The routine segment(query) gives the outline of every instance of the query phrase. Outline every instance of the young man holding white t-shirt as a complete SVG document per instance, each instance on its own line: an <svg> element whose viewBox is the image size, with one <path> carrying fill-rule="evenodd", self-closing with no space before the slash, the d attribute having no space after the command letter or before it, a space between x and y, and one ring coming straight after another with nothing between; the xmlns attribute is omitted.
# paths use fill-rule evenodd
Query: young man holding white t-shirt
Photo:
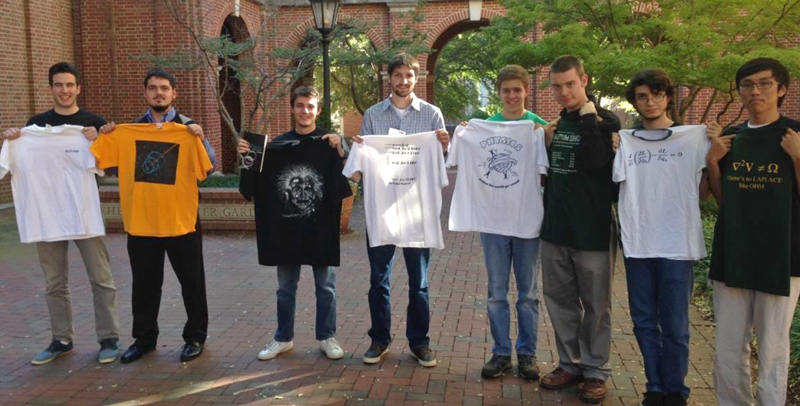
<svg viewBox="0 0 800 406"><path fill-rule="evenodd" d="M667 112L672 111L675 88L667 73L657 69L648 69L637 74L628 85L626 97L643 119L641 125L622 132L614 163L613 181L620 183L619 211L631 316L634 324L634 333L642 353L647 381L647 391L641 404L645 406L685 406L690 390L684 383L689 361L689 308L693 284L693 261L706 256L698 199L709 195L705 174L705 158L709 145L704 126L683 126L675 123ZM722 132L719 124L711 123L708 128L709 138Z"/></svg>
<svg viewBox="0 0 800 406"><path fill-rule="evenodd" d="M94 298L94 309L96 330L101 348L98 357L100 363L110 363L118 357L119 325L116 306L116 290L110 268L104 229L87 238L67 238L47 239L36 243L40 263L46 279L46 300L50 317L53 338L51 344L31 361L34 365L45 364L73 349L74 330L68 281L68 263L67 256L69 241L73 241L79 249L87 271ZM76 98L80 93L79 73L75 67L63 62L52 66L49 71L49 80L54 103L53 109L33 117L26 124L40 127L70 125L83 126L81 131L88 141L97 138L99 127L105 124L104 119L78 107ZM84 215L96 218L102 229L102 216L98 200ZM4 131L1 138L14 142L21 136L21 129L12 128ZM62 207L53 210L66 210Z"/></svg>
<svg viewBox="0 0 800 406"><path fill-rule="evenodd" d="M420 68L416 58L402 53L393 57L387 66L392 92L389 98L369 108L364 114L360 135L388 135L392 129L409 134L434 131L445 152L449 144L449 138L440 109L420 99L413 92ZM427 272L431 248L402 248L409 276L409 303L407 311L407 335L412 354L424 368L436 366L435 355L430 347L428 334L430 319ZM368 253L371 271L369 298L372 327L368 332L373 342L362 358L365 364L379 363L388 350L391 339L391 319L390 280L396 245L368 246ZM361 180L361 172L355 172L352 177L355 182ZM363 142L360 136L354 136L353 140L359 143Z"/></svg>
<svg viewBox="0 0 800 406"><path fill-rule="evenodd" d="M521 215L535 219L538 226L529 231L536 233L530 238L486 232L481 232L480 236L488 275L488 315L493 339L492 358L482 367L481 376L488 379L498 377L512 366L511 356L510 317L508 294L512 263L518 294L516 305L519 331L516 343L519 376L533 381L539 378L539 369L536 363L536 354L539 308L537 281L538 277L540 240L538 236L543 214L542 195L538 192L535 199L524 204L530 212L519 211ZM548 124L536 114L525 109L525 101L528 95L529 76L527 71L519 65L507 65L498 72L496 85L499 97L503 104L503 110L486 120L496 122L526 120L533 121L535 126ZM543 139L540 151L543 155L537 167L544 175L547 171L547 159ZM540 172L532 172L525 175L535 177L539 186L533 189L541 190L539 179Z"/></svg>

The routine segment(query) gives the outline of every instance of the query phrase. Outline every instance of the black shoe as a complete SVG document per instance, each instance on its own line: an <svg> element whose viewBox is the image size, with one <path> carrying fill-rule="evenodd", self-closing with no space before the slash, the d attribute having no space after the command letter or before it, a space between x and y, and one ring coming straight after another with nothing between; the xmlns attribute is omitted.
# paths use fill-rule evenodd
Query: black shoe
<svg viewBox="0 0 800 406"><path fill-rule="evenodd" d="M379 344L373 342L367 351L363 354L363 362L366 364L374 364L380 362L383 356L388 353L388 346L383 345Z"/></svg>
<svg viewBox="0 0 800 406"><path fill-rule="evenodd" d="M665 399L664 393L660 392L649 391L644 394L644 398L640 404L640 406L660 406L664 405L664 397Z"/></svg>
<svg viewBox="0 0 800 406"><path fill-rule="evenodd" d="M194 359L201 355L205 346L201 343L197 342L191 343L186 343L183 347L180 357L180 362L186 362Z"/></svg>
<svg viewBox="0 0 800 406"><path fill-rule="evenodd" d="M687 406L687 401L682 394L678 393L670 393L663 397L663 406Z"/></svg>
<svg viewBox="0 0 800 406"><path fill-rule="evenodd" d="M502 375L504 371L508 370L512 367L511 358L510 356L505 356L501 355L493 354L491 359L482 367L481 374L483 378L488 379L496 378Z"/></svg>
<svg viewBox="0 0 800 406"><path fill-rule="evenodd" d="M428 346L423 346L421 347L411 348L412 355L418 360L419 364L425 367L434 367L437 365L437 361L433 352Z"/></svg>
<svg viewBox="0 0 800 406"><path fill-rule="evenodd" d="M536 363L536 356L519 354L517 355L518 363L518 375L522 378L530 380L539 380L539 368Z"/></svg>
<svg viewBox="0 0 800 406"><path fill-rule="evenodd" d="M143 346L137 343L134 343L128 348L122 356L120 360L121 363L125 364L133 362L139 359L144 355L155 350L155 346Z"/></svg>

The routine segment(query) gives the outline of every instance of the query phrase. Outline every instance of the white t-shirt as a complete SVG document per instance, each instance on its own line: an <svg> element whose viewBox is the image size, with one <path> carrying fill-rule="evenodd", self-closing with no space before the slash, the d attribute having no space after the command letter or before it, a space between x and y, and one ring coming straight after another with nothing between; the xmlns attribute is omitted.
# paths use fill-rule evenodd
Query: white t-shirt
<svg viewBox="0 0 800 406"><path fill-rule="evenodd" d="M12 141L6 140L0 151L0 179L8 173L12 174L11 184L21 243L82 239L105 235L105 230L100 207L98 188L94 175L103 173L96 168L96 161L89 149L91 143L81 132L82 126L65 125L54 127L40 127L33 125L22 129L20 138Z"/></svg>
<svg viewBox="0 0 800 406"><path fill-rule="evenodd" d="M699 205L699 187L703 170L706 166L705 158L710 146L704 125L683 125L661 130L620 130L621 143L614 160L613 180L620 183L619 212L624 253L625 257L638 258L663 258L679 260L695 260L707 256L704 240Z"/></svg>
<svg viewBox="0 0 800 406"><path fill-rule="evenodd" d="M446 166L458 165L458 175L450 211L449 226L450 231L475 231L524 238L535 238L539 236L544 213L541 189L541 175L546 175L549 166L543 129L534 129L533 122L526 120L521 121L495 122L472 119L465 128L461 126L456 128Z"/></svg>
<svg viewBox="0 0 800 406"><path fill-rule="evenodd" d="M440 217L442 203L441 188L448 186L448 181L442 149L434 131L401 136L387 136L377 135L363 136L364 143L354 145L343 171L348 178L358 171L363 172L364 200L368 238L371 247L390 245L410 247L444 248Z"/></svg>

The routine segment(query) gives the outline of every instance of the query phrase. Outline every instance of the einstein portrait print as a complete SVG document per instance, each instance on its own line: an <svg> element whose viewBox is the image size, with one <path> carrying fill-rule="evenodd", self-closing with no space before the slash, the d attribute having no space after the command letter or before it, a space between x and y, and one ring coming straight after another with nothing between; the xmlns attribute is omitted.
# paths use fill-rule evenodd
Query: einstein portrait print
<svg viewBox="0 0 800 406"><path fill-rule="evenodd" d="M135 182L142 182L175 185L180 145L175 143L136 140L136 158L134 178Z"/></svg>
<svg viewBox="0 0 800 406"><path fill-rule="evenodd" d="M323 199L323 178L315 169L310 166L303 164L296 164L288 167L279 172L277 178L277 192L279 197L281 216L285 218L309 218L315 215L318 205Z"/></svg>

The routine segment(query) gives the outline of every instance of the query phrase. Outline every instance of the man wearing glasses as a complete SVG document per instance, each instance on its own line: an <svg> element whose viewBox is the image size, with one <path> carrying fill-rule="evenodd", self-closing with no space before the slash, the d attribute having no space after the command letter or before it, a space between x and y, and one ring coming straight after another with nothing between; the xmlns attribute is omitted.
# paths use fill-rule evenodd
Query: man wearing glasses
<svg viewBox="0 0 800 406"><path fill-rule="evenodd" d="M749 120L724 132L724 136L714 140L707 156L709 185L720 206L715 232L710 275L714 289L714 307L716 322L715 386L719 405L784 405L786 400L790 345L789 332L800 289L800 138L797 132L800 123L781 115L779 109L787 93L790 79L787 69L778 61L768 58L757 58L746 63L736 72L736 83L742 103L748 111ZM758 381L755 400L751 392L750 359L750 342L754 328L758 343Z"/></svg>
<svg viewBox="0 0 800 406"><path fill-rule="evenodd" d="M614 162L613 181L620 183L619 213L631 317L634 324L634 333L642 353L647 383L642 406L686 406L690 391L685 382L689 361L689 304L692 296L693 278L693 261L707 256L698 200L709 195L704 171L709 144L708 137L717 137L722 128L714 122L707 128L701 125L682 125L673 121L679 119L673 105L674 85L667 72L656 69L648 69L636 74L627 87L626 98L636 109L642 120L641 125L620 132L621 139Z"/></svg>

